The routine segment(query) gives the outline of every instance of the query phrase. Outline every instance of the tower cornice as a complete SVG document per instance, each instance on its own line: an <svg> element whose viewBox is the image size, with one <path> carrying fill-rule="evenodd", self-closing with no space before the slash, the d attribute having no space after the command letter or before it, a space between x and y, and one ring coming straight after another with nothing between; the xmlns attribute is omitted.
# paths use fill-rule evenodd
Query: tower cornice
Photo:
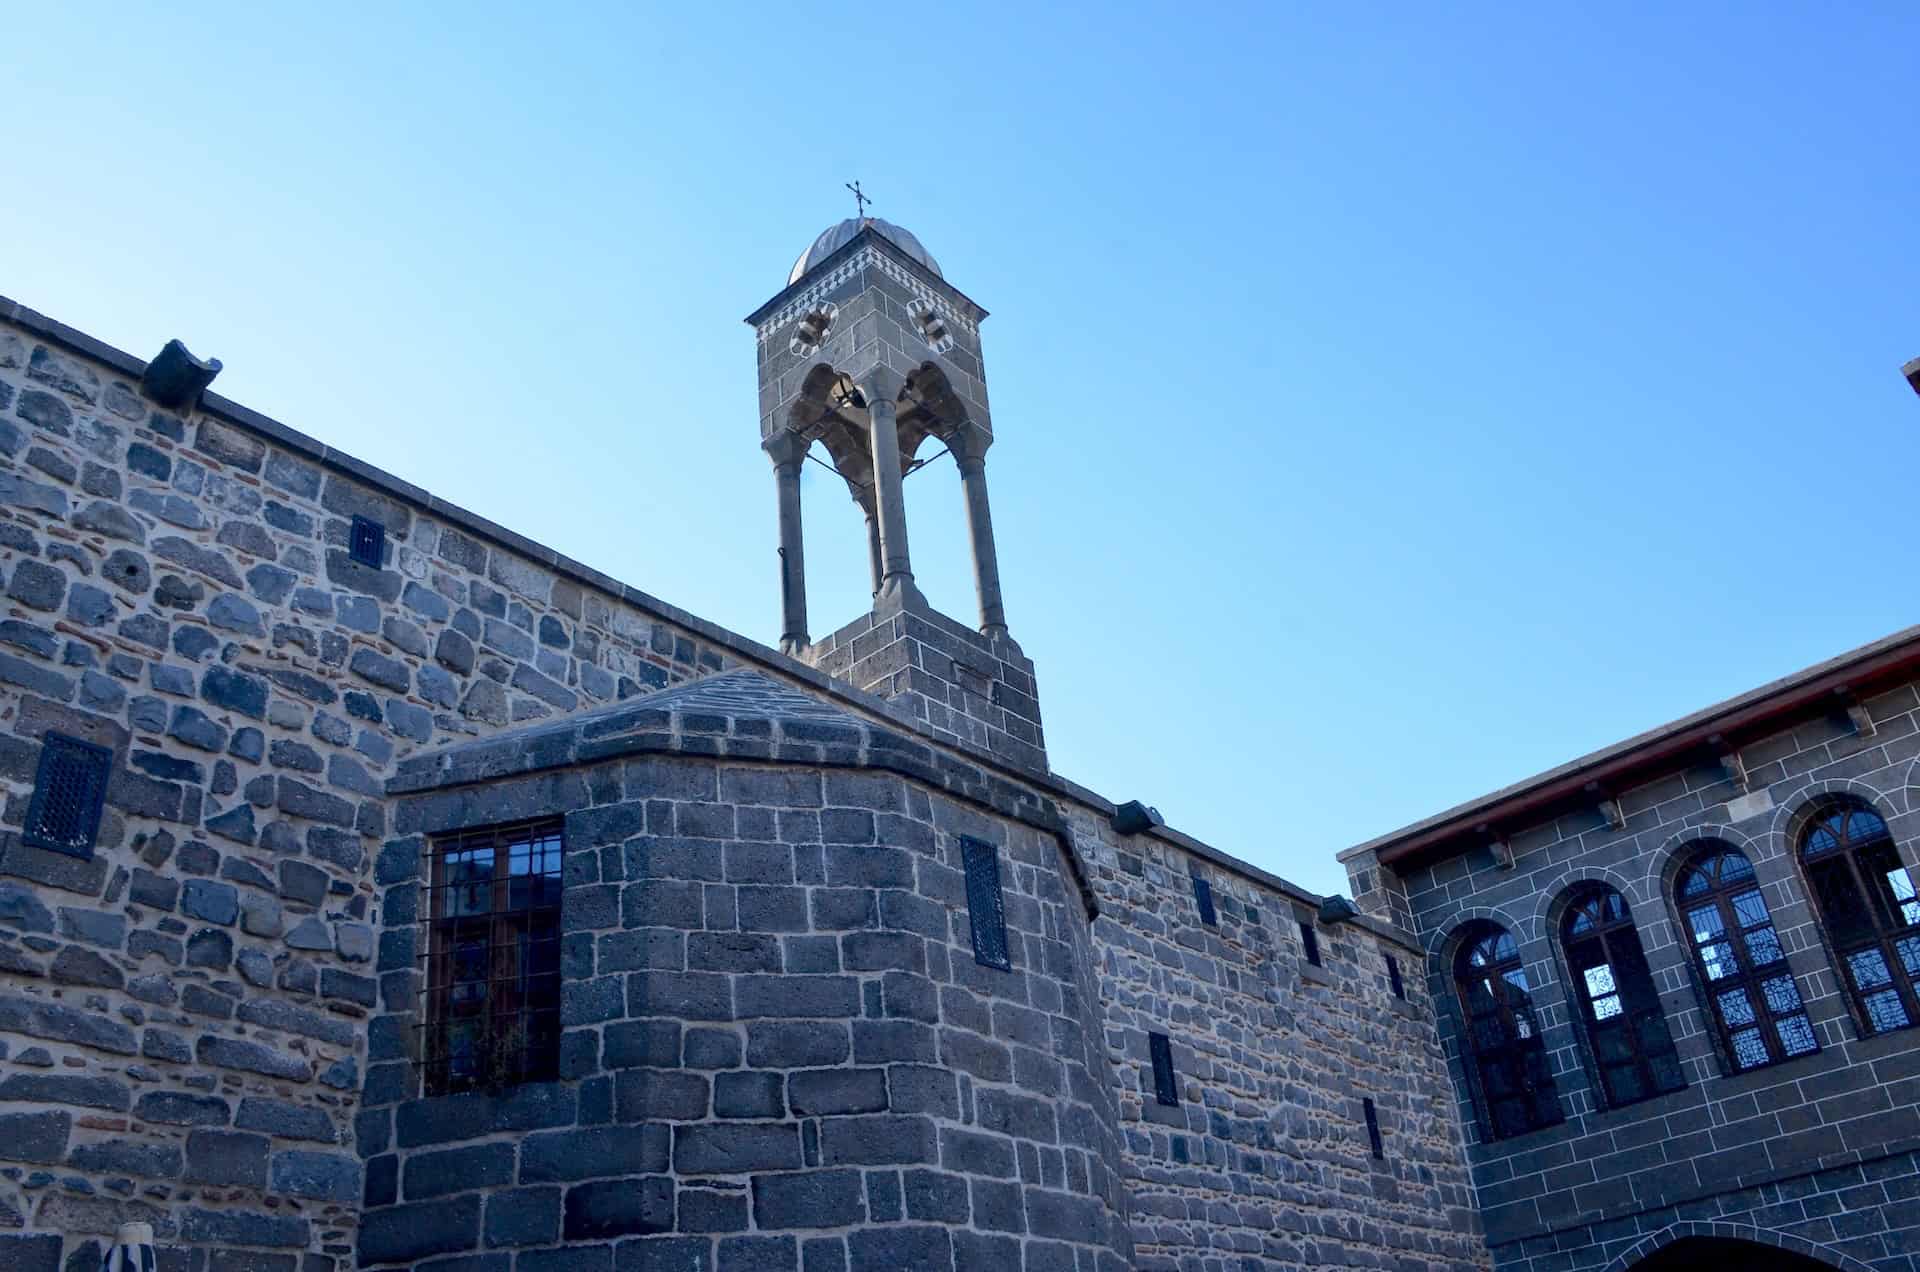
<svg viewBox="0 0 1920 1272"><path fill-rule="evenodd" d="M744 319L762 342L809 307L820 302L862 269L875 268L912 290L936 310L969 332L977 332L978 323L988 317L988 311L917 261L871 226L862 229L843 245Z"/></svg>

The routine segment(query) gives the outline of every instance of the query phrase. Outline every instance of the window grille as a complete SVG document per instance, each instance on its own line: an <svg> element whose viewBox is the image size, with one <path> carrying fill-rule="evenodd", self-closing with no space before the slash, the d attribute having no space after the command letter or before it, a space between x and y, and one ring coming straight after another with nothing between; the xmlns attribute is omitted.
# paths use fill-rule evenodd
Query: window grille
<svg viewBox="0 0 1920 1272"><path fill-rule="evenodd" d="M1155 1093L1159 1104L1167 1106L1177 1106L1179 1102L1170 1049L1170 1041L1167 1035L1159 1033L1149 1033L1150 1054Z"/></svg>
<svg viewBox="0 0 1920 1272"><path fill-rule="evenodd" d="M426 922L424 1039L420 1052L428 1094L501 1087L556 1077L560 1026L560 934L563 842L561 822L553 821L459 833L433 840Z"/></svg>
<svg viewBox="0 0 1920 1272"><path fill-rule="evenodd" d="M1384 1159L1384 1147L1374 1100L1366 1097L1363 1101L1363 1111L1372 1157L1376 1159Z"/></svg>
<svg viewBox="0 0 1920 1272"><path fill-rule="evenodd" d="M1660 1000L1628 907L1618 891L1604 885L1584 890L1567 910L1562 923L1563 948L1576 990L1576 1002L1608 1107L1615 1107L1683 1088L1685 1081Z"/></svg>
<svg viewBox="0 0 1920 1272"><path fill-rule="evenodd" d="M1403 999L1406 997L1401 970L1396 958L1388 954L1385 958L1391 990L1395 997Z"/></svg>
<svg viewBox="0 0 1920 1272"><path fill-rule="evenodd" d="M27 844L84 859L92 858L112 763L112 752L103 746L49 731L43 738L35 784L21 837Z"/></svg>
<svg viewBox="0 0 1920 1272"><path fill-rule="evenodd" d="M1198 875L1192 875L1191 881L1200 919L1204 925L1215 926L1218 921L1210 881Z"/></svg>
<svg viewBox="0 0 1920 1272"><path fill-rule="evenodd" d="M1818 808L1800 837L1800 857L1829 941L1841 966L1843 980L1864 1032L1874 1035L1920 1023L1915 983L1920 976L1920 898L1883 819L1871 808L1856 800L1834 799Z"/></svg>
<svg viewBox="0 0 1920 1272"><path fill-rule="evenodd" d="M992 844L963 837L962 846L973 947L977 964L1002 970L1011 969L1004 913L1004 905L996 850Z"/></svg>
<svg viewBox="0 0 1920 1272"><path fill-rule="evenodd" d="M384 553L384 527L382 523L357 515L351 518L349 537L349 555L353 560L377 569L382 566Z"/></svg>
<svg viewBox="0 0 1920 1272"><path fill-rule="evenodd" d="M1708 1004L1708 1015L1727 1061L1738 1072L1817 1052L1818 1044L1750 861L1743 854L1716 840L1699 849L1693 862L1678 876L1675 896L1699 981Z"/></svg>
<svg viewBox="0 0 1920 1272"><path fill-rule="evenodd" d="M1316 967L1322 965L1322 961L1316 931L1310 920L1302 919L1297 922L1305 958L1308 963Z"/></svg>
<svg viewBox="0 0 1920 1272"><path fill-rule="evenodd" d="M1455 964L1455 983L1465 1022L1463 1056L1479 1097L1489 1139L1512 1136L1561 1122L1563 1118L1543 1039L1533 1010L1529 982L1516 944L1509 933L1493 924L1476 925L1461 945Z"/></svg>

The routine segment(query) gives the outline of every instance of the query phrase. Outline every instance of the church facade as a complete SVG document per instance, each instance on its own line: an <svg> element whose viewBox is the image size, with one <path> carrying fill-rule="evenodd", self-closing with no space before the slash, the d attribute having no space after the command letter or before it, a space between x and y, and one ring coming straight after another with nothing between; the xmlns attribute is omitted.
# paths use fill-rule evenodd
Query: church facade
<svg viewBox="0 0 1920 1272"><path fill-rule="evenodd" d="M985 1269L1627 1269L1694 1257L1729 1265L1909 1269L1920 909L1905 873L1920 634L1910 633L1346 854L1355 900L1311 894L1049 769L1036 678L1001 596L985 468L993 433L976 305L910 233L864 217L828 229L754 315L762 441L774 471L782 621L777 649L719 628L209 391L216 370L175 343L146 363L9 301L0 309L0 1123L0 1268L91 1269L123 1223L151 1224L160 1267L188 1272ZM798 467L810 450L828 457L868 525L873 610L816 639L807 613ZM977 624L935 613L914 584L901 477L939 447L960 466L980 604Z"/></svg>

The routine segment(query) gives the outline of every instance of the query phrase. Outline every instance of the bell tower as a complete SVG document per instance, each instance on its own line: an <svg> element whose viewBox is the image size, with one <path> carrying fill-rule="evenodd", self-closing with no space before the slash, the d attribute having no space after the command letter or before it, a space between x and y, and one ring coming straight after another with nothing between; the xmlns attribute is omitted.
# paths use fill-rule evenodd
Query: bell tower
<svg viewBox="0 0 1920 1272"><path fill-rule="evenodd" d="M796 260L785 287L746 319L757 335L761 444L773 463L778 499L782 650L858 687L885 697L937 733L974 743L1026 768L1047 768L1032 665L1008 633L987 491L984 460L994 439L978 329L987 312L947 281L937 263L912 233L878 218L859 216L830 227ZM817 443L866 520L873 610L817 642L808 635L799 469ZM914 582L904 505L905 478L925 463L921 450L950 453L961 474L979 607L977 630L934 611Z"/></svg>

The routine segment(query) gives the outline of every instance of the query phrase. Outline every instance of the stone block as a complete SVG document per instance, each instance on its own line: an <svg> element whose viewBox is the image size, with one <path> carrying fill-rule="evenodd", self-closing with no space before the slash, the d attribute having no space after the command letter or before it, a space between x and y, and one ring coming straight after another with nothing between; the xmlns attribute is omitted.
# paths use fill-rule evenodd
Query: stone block
<svg viewBox="0 0 1920 1272"><path fill-rule="evenodd" d="M411 1154L404 1162L402 1191L408 1201L417 1201L511 1182L515 1173L516 1156L513 1144L496 1142L485 1144Z"/></svg>
<svg viewBox="0 0 1920 1272"><path fill-rule="evenodd" d="M185 1177L190 1183L261 1188L267 1187L269 1140L263 1135L227 1131L197 1130L190 1133L187 1140Z"/></svg>
<svg viewBox="0 0 1920 1272"><path fill-rule="evenodd" d="M58 1163L63 1159L72 1126L72 1116L65 1112L39 1112L35 1113L0 1113L0 1144L6 1145L6 1155L11 1160L30 1163Z"/></svg>
<svg viewBox="0 0 1920 1272"><path fill-rule="evenodd" d="M759 1176L753 1182L754 1212L757 1226L763 1229L838 1227L863 1224L866 1218L865 1195L861 1173L855 1170L818 1170L801 1173Z"/></svg>
<svg viewBox="0 0 1920 1272"><path fill-rule="evenodd" d="M673 1168L680 1175L736 1175L762 1171L796 1169L802 1165L798 1124L709 1124L679 1126L674 1129Z"/></svg>
<svg viewBox="0 0 1920 1272"><path fill-rule="evenodd" d="M834 1068L792 1073L788 1079L788 1099L795 1116L807 1117L884 1111L889 1107L885 1071L877 1068L859 1069Z"/></svg>
<svg viewBox="0 0 1920 1272"><path fill-rule="evenodd" d="M567 1241L601 1240L623 1236L670 1232L674 1226L674 1181L662 1175L644 1177L600 1180L573 1185L565 1194L563 1229Z"/></svg>
<svg viewBox="0 0 1920 1272"><path fill-rule="evenodd" d="M410 1264L426 1257L472 1249L478 1245L481 1198L477 1193L432 1202L399 1205L371 1210L362 1216L358 1231L357 1254L362 1266L384 1263Z"/></svg>
<svg viewBox="0 0 1920 1272"><path fill-rule="evenodd" d="M740 1119L778 1119L786 1116L783 1076L778 1073L754 1071L720 1073L714 1077L713 1107L714 1117Z"/></svg>
<svg viewBox="0 0 1920 1272"><path fill-rule="evenodd" d="M527 1136L521 1143L519 1183L562 1183L605 1176L664 1173L668 1168L670 1132L664 1125L636 1127L595 1127L543 1132Z"/></svg>

